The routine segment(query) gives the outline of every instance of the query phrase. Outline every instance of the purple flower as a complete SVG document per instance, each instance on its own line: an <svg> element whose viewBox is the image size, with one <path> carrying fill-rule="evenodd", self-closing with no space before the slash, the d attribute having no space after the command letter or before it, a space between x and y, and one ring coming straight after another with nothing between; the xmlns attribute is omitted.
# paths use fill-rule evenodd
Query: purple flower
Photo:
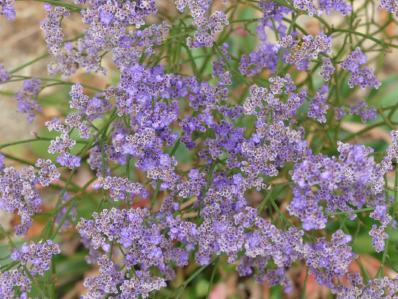
<svg viewBox="0 0 398 299"><path fill-rule="evenodd" d="M316 59L320 53L330 54L332 45L332 38L322 33L315 36L307 35L299 39L293 35L289 35L282 37L279 42L280 46L288 50L285 59L287 63L295 65L299 70L303 70L308 69L308 64L311 59Z"/></svg>
<svg viewBox="0 0 398 299"><path fill-rule="evenodd" d="M26 114L29 122L32 122L34 118L36 113L41 111L41 106L38 104L37 99L39 93L41 89L41 81L36 79L28 80L23 82L23 88L16 93L16 97L18 104L18 110L23 113Z"/></svg>
<svg viewBox="0 0 398 299"><path fill-rule="evenodd" d="M382 278L377 278L369 279L366 283L361 277L360 273L351 273L348 275L349 281L349 286L340 286L336 291L337 299L353 298L357 298L359 294L362 298L392 298L397 295L398 287L398 282L397 278L390 278L386 276Z"/></svg>
<svg viewBox="0 0 398 299"><path fill-rule="evenodd" d="M5 82L9 80L10 76L8 72L6 70L2 64L0 64L0 83L3 82Z"/></svg>
<svg viewBox="0 0 398 299"><path fill-rule="evenodd" d="M282 36L286 35L287 27L283 21L283 17L291 12L291 9L281 5L277 4L276 2L261 0L258 4L263 13L263 18L262 16L261 24L266 27L273 29L276 27L277 31ZM264 41L261 37L259 34L259 38ZM258 30L258 34L262 31ZM261 27L258 28L261 29Z"/></svg>
<svg viewBox="0 0 398 299"><path fill-rule="evenodd" d="M391 134L390 133L392 141L386 151L386 155L385 156L381 162L381 166L380 167L383 172L387 172L392 170L393 168L393 163L398 161L398 131L392 131Z"/></svg>
<svg viewBox="0 0 398 299"><path fill-rule="evenodd" d="M5 159L4 155L0 154L0 172L2 172L5 167Z"/></svg>
<svg viewBox="0 0 398 299"><path fill-rule="evenodd" d="M49 240L36 243L24 243L20 249L17 249L12 252L11 257L14 261L18 261L27 268L30 274L35 275L43 275L50 268L52 257L53 255L60 254L60 249L58 245Z"/></svg>
<svg viewBox="0 0 398 299"><path fill-rule="evenodd" d="M366 55L364 54L360 48L356 48L355 50L351 52L341 64L342 68L351 72L355 72L359 70L360 66L367 63L368 59Z"/></svg>
<svg viewBox="0 0 398 299"><path fill-rule="evenodd" d="M326 114L329 107L327 103L327 99L329 91L328 87L327 85L323 85L319 91L317 93L311 102L309 106L308 115L309 117L317 120L321 123L325 123L326 121Z"/></svg>
<svg viewBox="0 0 398 299"><path fill-rule="evenodd" d="M355 255L348 244L351 240L351 236L344 234L342 230L337 230L332 236L330 241L325 240L324 238L320 238L315 244L304 246L304 254L306 258L307 264L310 270L315 276L318 282L330 288L334 289L334 278L340 278L348 272L348 267L349 265L355 257Z"/></svg>
<svg viewBox="0 0 398 299"><path fill-rule="evenodd" d="M321 15L322 12L326 12L326 14L330 14L333 10L338 12L342 14L342 15L346 15L350 13L352 9L351 5L344 0L321 0L317 1L309 0L294 0L293 5L298 9L306 11L310 16L315 15Z"/></svg>
<svg viewBox="0 0 398 299"><path fill-rule="evenodd" d="M15 269L0 273L0 297L3 298L28 298L28 293L31 288L31 282L27 275L22 271ZM19 293L19 297L17 297L18 295Z"/></svg>
<svg viewBox="0 0 398 299"><path fill-rule="evenodd" d="M362 52L360 48L356 48L355 50L351 52L347 58L340 64L343 69L348 71L352 74L348 82L349 86L352 88L355 86L360 86L361 88L372 87L376 89L380 87L381 83L377 79L374 74L372 70L367 67L360 67L365 64L366 64L368 60L366 55Z"/></svg>
<svg viewBox="0 0 398 299"><path fill-rule="evenodd" d="M107 10L107 7L104 6L99 9L99 18L102 24L107 25L109 25L112 21L114 17L114 13L111 11Z"/></svg>
<svg viewBox="0 0 398 299"><path fill-rule="evenodd" d="M276 70L277 63L278 59L278 54L277 47L271 43L267 40L267 36L264 32L264 28L261 26L257 26L257 34L259 38L259 43L257 46L256 50L251 52L247 55L242 55L240 62L239 69L241 73L250 76L257 74L265 68L273 72Z"/></svg>
<svg viewBox="0 0 398 299"><path fill-rule="evenodd" d="M49 50L52 55L57 55L61 50L63 45L64 39L64 34L61 27L61 23L64 17L66 17L70 15L69 11L63 7L53 7L50 5L46 6L47 15L45 19L41 22L40 27L43 31L44 37L47 44Z"/></svg>
<svg viewBox="0 0 398 299"><path fill-rule="evenodd" d="M348 15L352 10L352 6L348 3L346 3L350 1L342 0L319 0L319 6L321 10L326 12L326 14L330 15L333 10L340 13L344 16Z"/></svg>
<svg viewBox="0 0 398 299"><path fill-rule="evenodd" d="M373 107L369 107L367 103L363 99L356 104L351 106L350 109L350 113L354 115L359 115L363 123L369 122L368 121L376 119L377 115L377 110Z"/></svg>
<svg viewBox="0 0 398 299"><path fill-rule="evenodd" d="M381 82L376 78L372 70L367 67L365 67L352 73L351 77L348 82L348 84L352 89L354 86L358 86L362 88L371 87L377 89L381 86Z"/></svg>
<svg viewBox="0 0 398 299"><path fill-rule="evenodd" d="M20 217L20 223L16 228L17 234L24 234L32 224L32 216L39 211L42 201L40 196L35 187L36 181L37 181L35 172L33 167L29 167L18 170L12 167L8 167L3 169L0 175L0 209L10 213L16 212Z"/></svg>
<svg viewBox="0 0 398 299"><path fill-rule="evenodd" d="M196 28L193 38L188 36L187 43L189 47L212 47L215 40L215 35L223 30L223 28L229 24L227 17L223 12L219 11L214 11L210 16L210 2L206 0L175 0L177 8L181 13L187 6L191 12L193 20L193 23Z"/></svg>
<svg viewBox="0 0 398 299"><path fill-rule="evenodd" d="M67 153L62 153L62 154L58 156L56 160L62 166L67 167L71 169L76 168L80 166L81 161L80 157Z"/></svg>
<svg viewBox="0 0 398 299"><path fill-rule="evenodd" d="M100 213L94 213L92 220L81 219L78 225L79 233L89 246L99 254L96 260L100 267L99 275L85 280L85 285L89 290L89 294L115 294L119 292L117 286L121 284L121 298L136 298L140 296L146 296L151 292L166 286L164 278L159 277L149 270L156 267L160 274L171 280L174 275L169 265L174 263L181 267L188 263L188 254L193 248L192 244L196 244L195 237L196 232L194 225L171 215L165 215L159 214L158 217L151 215L147 209L136 209L122 210L113 208L109 210L104 210ZM123 268L102 254L109 251L111 244L116 242L123 249ZM182 245L176 248L174 244Z"/></svg>
<svg viewBox="0 0 398 299"><path fill-rule="evenodd" d="M112 262L107 256L103 255L98 258L99 269L99 273L97 276L86 278L84 282L84 286L89 290L87 296L83 296L83 298L95 298L100 297L105 294L116 294L118 291L117 286L123 282L123 276L119 271L119 267Z"/></svg>
<svg viewBox="0 0 398 299"><path fill-rule="evenodd" d="M321 155L311 155L302 162L296 165L293 172L292 178L296 185L293 192L294 195L288 209L291 214L296 216L303 221L303 228L307 229L323 229L327 223L327 219L322 205L325 204L327 212L332 213L339 210L347 212L349 214L353 207L360 209L366 204L373 206L377 205L384 197L383 192L384 185L383 174L381 168L370 155L373 151L373 149L360 145L351 145L338 142L338 150L340 154L338 159ZM353 219L356 215L351 215Z"/></svg>
<svg viewBox="0 0 398 299"><path fill-rule="evenodd" d="M16 18L16 14L14 6L15 3L14 0L1 0L0 3L0 16L3 15L9 20L13 20Z"/></svg>
<svg viewBox="0 0 398 299"><path fill-rule="evenodd" d="M104 178L100 176L96 184L96 188L101 188L105 190L109 190L111 197L115 200L123 200L128 199L127 194L130 194L130 198L135 195L140 195L144 197L148 196L148 192L146 190L141 184L129 181L127 178L119 177L112 177L108 176Z"/></svg>
<svg viewBox="0 0 398 299"><path fill-rule="evenodd" d="M335 67L334 67L330 58L323 58L322 62L321 71L320 73L322 77L325 81L329 81L332 75L335 71Z"/></svg>
<svg viewBox="0 0 398 299"><path fill-rule="evenodd" d="M398 6L396 2L396 0L380 0L380 7L384 9L385 9L391 13L396 14L394 15L398 16Z"/></svg>
<svg viewBox="0 0 398 299"><path fill-rule="evenodd" d="M49 160L38 159L35 164L35 166L39 168L38 179L39 183L43 186L48 186L54 181L55 181L60 178L60 174L55 165L48 159Z"/></svg>

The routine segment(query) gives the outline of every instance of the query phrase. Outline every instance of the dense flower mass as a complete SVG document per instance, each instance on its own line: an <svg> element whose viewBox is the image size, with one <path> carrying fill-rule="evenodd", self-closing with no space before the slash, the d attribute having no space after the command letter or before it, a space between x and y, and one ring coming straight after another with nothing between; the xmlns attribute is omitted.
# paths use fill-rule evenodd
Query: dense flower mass
<svg viewBox="0 0 398 299"><path fill-rule="evenodd" d="M0 295L4 298L26 298L31 288L31 282L27 275L20 271L16 269L8 271L2 272L0 275Z"/></svg>
<svg viewBox="0 0 398 299"><path fill-rule="evenodd" d="M367 148L362 145L352 145L340 143L337 148L340 154L338 160L331 157L326 157L322 155L311 155L295 167L292 177L295 184L293 200L289 208L291 213L304 220L303 228L308 230L324 228L327 222L327 219L323 212L322 203L326 202L326 211L332 213L338 210L349 212L356 208L360 208L367 204L371 206L375 206L384 200L382 192L384 183L382 170L378 166L370 155L374 151L370 148Z"/></svg>
<svg viewBox="0 0 398 299"><path fill-rule="evenodd" d="M114 209L110 210L104 210L99 214L93 214L93 220L82 219L78 225L79 232L86 244L96 252L94 257L89 258L99 262L100 270L98 277L86 279L85 284L89 290L88 298L94 294L118 294L117 286L121 284L121 291L120 298L137 298L141 295L145 296L150 292L166 286L165 279L171 279L175 272L169 265L173 264L180 266L187 265L189 253L194 247L196 230L193 224L182 220L171 215L160 215L152 220L148 210L144 209L137 209L123 210ZM113 250L121 251L124 256L122 263L124 267L115 264L105 255ZM153 276L149 270L154 267L158 268L159 277ZM141 269L133 277L130 273L135 269ZM178 242L185 247L176 247Z"/></svg>
<svg viewBox="0 0 398 299"><path fill-rule="evenodd" d="M208 292L191 296L214 298L213 282L221 286L226 272L254 279L277 298L288 292L292 298L305 298L309 283L317 284L338 298L397 298L398 282L390 273L398 266L394 258L397 242L394 232L398 210L398 135L397 102L382 98L397 79L381 66L388 53L398 48L396 34L392 34L398 9L397 1L379 1L380 19L371 0L360 4L345 0L286 0L232 1L190 0L161 1L149 0L94 0L52 1L45 3L40 27L47 54L12 68L0 64L0 95L15 98L16 109L45 128L33 130L31 138L0 144L0 210L9 216L0 225L1 238L6 240L4 255L0 256L0 298L62 298L68 290L77 290L76 284L84 286L83 298L190 298L189 285L205 282ZM0 0L0 15L9 20L19 19L12 0ZM370 271L361 263L363 247L376 257L379 269ZM20 75L20 71L44 60L48 74ZM16 145L25 146L29 154L8 150Z"/></svg>
<svg viewBox="0 0 398 299"><path fill-rule="evenodd" d="M13 251L11 255L11 259L18 261L22 264L31 275L43 275L48 269L49 271L52 256L61 253L58 245L53 243L51 240L47 240L46 242L40 243L23 244L21 248Z"/></svg>
<svg viewBox="0 0 398 299"><path fill-rule="evenodd" d="M40 210L42 199L35 185L37 178L33 167L29 167L18 170L12 167L8 167L1 170L0 177L0 208L4 211L11 213L17 212L20 218L20 223L16 227L17 233L21 234L25 233L32 223L32 216Z"/></svg>

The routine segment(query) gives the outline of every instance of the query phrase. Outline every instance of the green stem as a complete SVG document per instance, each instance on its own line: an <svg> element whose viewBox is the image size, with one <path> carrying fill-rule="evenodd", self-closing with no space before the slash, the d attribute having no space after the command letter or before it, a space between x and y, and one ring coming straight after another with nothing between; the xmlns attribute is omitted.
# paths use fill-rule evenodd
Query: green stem
<svg viewBox="0 0 398 299"><path fill-rule="evenodd" d="M33 1L47 3L52 5L55 6L59 6L64 7L70 10L71 11L75 12L79 12L83 9L82 8L78 6L71 3L65 2L66 1L48 0L35 0ZM19 1L26 1L24 0L16 0Z"/></svg>
<svg viewBox="0 0 398 299"><path fill-rule="evenodd" d="M47 53L44 54L30 61L23 64L22 65L15 68L9 71L9 74L13 74L21 70L30 65L34 64L34 63L43 59L49 56L49 54Z"/></svg>
<svg viewBox="0 0 398 299"><path fill-rule="evenodd" d="M177 297L176 295L176 299L182 298L181 297L185 289L189 284L192 280L193 280L210 265L206 265L199 268L186 280L184 282L180 288L179 286Z"/></svg>
<svg viewBox="0 0 398 299"><path fill-rule="evenodd" d="M307 266L306 271L303 287L301 297L301 299L305 299L306 291L307 283L309 274L309 270Z"/></svg>
<svg viewBox="0 0 398 299"><path fill-rule="evenodd" d="M218 266L219 262L219 258L217 258L217 261L216 261L211 274L208 290L207 299L209 299L210 293L212 290L213 285L215 276Z"/></svg>

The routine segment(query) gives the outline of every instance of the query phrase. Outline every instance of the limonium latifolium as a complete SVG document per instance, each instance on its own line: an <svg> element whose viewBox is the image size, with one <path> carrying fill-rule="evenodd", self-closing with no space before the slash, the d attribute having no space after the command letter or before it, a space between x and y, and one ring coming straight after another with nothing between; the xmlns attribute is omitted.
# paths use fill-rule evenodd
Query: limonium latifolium
<svg viewBox="0 0 398 299"><path fill-rule="evenodd" d="M398 213L398 128L396 82L397 29L398 1L300 0L177 0L173 1L137 0L14 1L0 0L0 30L23 30L28 15L41 16L35 25L41 34L38 56L26 61L0 56L0 97L11 101L6 110L12 108L30 123L30 138L0 141L0 298L139 298L253 298L260 287L266 298L318 298L321 293L336 298L398 298L396 221ZM24 36L13 31L13 39L1 43L0 47L15 47ZM14 123L6 121L1 127L14 127ZM33 8L34 14L24 14Z"/></svg>

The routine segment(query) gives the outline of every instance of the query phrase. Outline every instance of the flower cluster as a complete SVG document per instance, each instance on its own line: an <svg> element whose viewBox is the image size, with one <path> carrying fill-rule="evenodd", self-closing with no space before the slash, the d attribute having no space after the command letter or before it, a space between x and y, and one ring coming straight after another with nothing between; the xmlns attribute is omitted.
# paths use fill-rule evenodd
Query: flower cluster
<svg viewBox="0 0 398 299"><path fill-rule="evenodd" d="M95 97L91 98L83 93L83 87L79 84L77 84L72 86L70 93L71 99L69 104L70 108L77 110L68 114L63 123L60 119L55 118L45 123L49 131L54 131L61 134L51 141L48 151L52 154L58 153L57 162L62 166L70 168L75 168L80 166L80 159L78 156L71 153L77 141L71 137L71 133L74 129L78 131L81 138L84 139L89 139L91 136L92 121L100 117L111 108L103 93L99 93Z"/></svg>
<svg viewBox="0 0 398 299"><path fill-rule="evenodd" d="M285 58L285 60L287 63L295 65L299 70L304 70L308 69L310 60L318 58L319 54L323 53L326 54L330 54L332 45L332 39L324 33L321 33L315 36L308 35L301 37L289 35L282 37L279 43L281 47L285 48L289 50Z"/></svg>
<svg viewBox="0 0 398 299"><path fill-rule="evenodd" d="M55 165L49 159L45 160L39 158L36 162L35 166L39 169L38 176L38 180L41 185L45 187L48 186L55 181L60 178L60 173Z"/></svg>
<svg viewBox="0 0 398 299"><path fill-rule="evenodd" d="M321 0L317 1L309 0L294 0L293 5L297 8L301 10L305 10L309 15L320 15L324 12L329 15L332 11L336 11L344 15L349 14L352 10L351 5L344 0Z"/></svg>
<svg viewBox="0 0 398 299"><path fill-rule="evenodd" d="M380 0L380 7L385 9L391 13L396 14L394 15L398 16L398 6L396 2L397 1L391 0Z"/></svg>
<svg viewBox="0 0 398 299"><path fill-rule="evenodd" d="M42 200L40 195L35 186L36 185L37 177L33 167L28 167L18 170L12 167L7 167L2 170L0 174L0 208L9 213L17 212L20 218L20 224L17 225L16 230L17 234L24 234L32 224L32 216L40 210Z"/></svg>
<svg viewBox="0 0 398 299"><path fill-rule="evenodd" d="M88 298L97 298L95 294L103 295L107 294L111 295L118 293L118 285L121 290L120 298L137 298L141 295L145 297L151 291L160 289L165 286L165 279L171 279L175 274L170 264L175 264L181 267L188 263L189 252L193 250L195 242L195 225L169 215L159 215L159 218L151 217L148 210L142 209L119 210L114 208L110 210L103 210L100 214L93 213L93 220L82 219L78 225L79 233L89 246L98 252L89 258L100 266L100 272L98 276L86 279L85 284L89 291ZM107 258L106 253L119 252L123 258L123 269ZM160 273L157 277L150 272L151 267L156 267ZM178 243L185 247L177 247ZM136 268L140 271L130 271ZM163 217L165 221L160 221Z"/></svg>
<svg viewBox="0 0 398 299"><path fill-rule="evenodd" d="M323 58L322 63L321 69L320 73L322 77L325 81L329 81L334 73L336 69L333 65L331 59L326 57L327 58Z"/></svg>
<svg viewBox="0 0 398 299"><path fill-rule="evenodd" d="M351 52L341 64L341 67L345 70L349 71L351 73L351 77L348 82L349 86L352 88L355 86L359 86L362 88L371 87L375 88L379 88L381 83L378 81L373 72L368 66L362 67L362 65L366 64L368 59L366 55L362 52L360 48L356 48L355 50Z"/></svg>
<svg viewBox="0 0 398 299"><path fill-rule="evenodd" d="M108 176L104 178L104 177L99 176L98 181L96 185L97 188L101 188L105 190L109 190L111 197L116 200L125 200L128 194L135 195L139 194L143 197L148 196L148 193L142 185L138 183L130 182L127 178L121 177L112 177Z"/></svg>
<svg viewBox="0 0 398 299"><path fill-rule="evenodd" d="M154 24L149 27L144 26L144 18L156 13L157 9L153 0L143 1L112 1L84 1L85 7L80 10L81 18L83 22L88 28L83 36L74 41L63 43L61 24L62 18L67 17L70 11L57 7L48 9L47 17L42 23L42 28L51 53L54 59L48 66L49 73L62 73L66 75L70 75L76 72L79 66L86 68L88 71L105 72L104 68L101 64L101 56L109 50L113 55L115 63L120 67L125 64L139 61L141 52L145 52L149 56L154 52L153 47L160 44L167 37L169 25L165 23Z"/></svg>
<svg viewBox="0 0 398 299"><path fill-rule="evenodd" d="M3 82L5 82L9 80L10 79L10 75L9 74L2 64L0 64L0 83Z"/></svg>
<svg viewBox="0 0 398 299"><path fill-rule="evenodd" d="M354 145L339 143L338 148L339 154L339 159L322 155L310 155L302 162L296 165L292 177L295 184L293 199L289 207L289 211L303 221L303 228L307 230L324 228L327 222L327 218L323 211L322 202L326 202L326 212L331 213L341 210L349 213L353 208L362 208L366 203L375 206L382 201L383 193L382 193L384 181L382 177L381 170L370 155L374 150L361 145Z"/></svg>
<svg viewBox="0 0 398 299"><path fill-rule="evenodd" d="M0 16L3 15L9 20L13 20L16 18L16 14L14 6L14 0L1 0L0 3Z"/></svg>
<svg viewBox="0 0 398 299"><path fill-rule="evenodd" d="M377 278L371 279L365 283L361 276L357 273L350 273L348 277L350 283L350 287L340 287L336 294L338 299L353 298L393 298L397 296L398 290L398 283L396 279L391 279L387 277L381 278Z"/></svg>
<svg viewBox="0 0 398 299"><path fill-rule="evenodd" d="M308 117L315 119L321 123L325 123L326 121L326 114L329 107L327 103L327 97L329 90L328 86L327 85L323 85L322 87L317 93L313 99L310 104L308 113Z"/></svg>
<svg viewBox="0 0 398 299"><path fill-rule="evenodd" d="M273 44L268 41L267 36L262 26L258 26L256 32L259 38L259 42L256 50L251 52L247 55L242 55L239 69L242 74L250 76L254 75L260 72L265 68L270 71L275 72L278 60L278 53L277 48Z"/></svg>
<svg viewBox="0 0 398 299"><path fill-rule="evenodd" d="M21 248L13 251L11 255L12 260L20 262L27 270L32 275L42 275L50 269L51 260L54 255L60 254L60 249L58 245L49 240L46 241L37 243L23 244Z"/></svg>
<svg viewBox="0 0 398 299"><path fill-rule="evenodd" d="M367 103L363 100L360 101L354 105L350 106L350 114L354 115L358 115L363 123L373 120L377 117L377 112L375 108L373 107L369 107Z"/></svg>
<svg viewBox="0 0 398 299"><path fill-rule="evenodd" d="M27 119L31 122L34 118L36 113L41 111L41 107L37 101L37 97L41 89L41 81L36 79L31 80L27 80L23 82L22 89L17 92L16 97L18 104L18 110L23 113L27 115Z"/></svg>
<svg viewBox="0 0 398 299"><path fill-rule="evenodd" d="M40 26L44 33L46 43L47 43L49 50L52 55L56 55L61 51L62 45L64 41L64 34L61 25L62 19L70 15L69 11L63 7L53 7L50 5L46 4L45 7L48 13L47 18L42 22Z"/></svg>
<svg viewBox="0 0 398 299"><path fill-rule="evenodd" d="M61 134L51 141L48 150L49 153L53 154L57 153L61 154L57 158L57 162L62 166L73 168L80 166L80 158L70 153L71 149L76 145L76 141L69 136L69 126L62 124L58 119L54 119L45 123L49 131L55 131L61 133Z"/></svg>
<svg viewBox="0 0 398 299"><path fill-rule="evenodd" d="M204 0L176 0L176 7L182 13L187 6L191 13L194 25L196 26L196 30L193 38L188 36L187 40L187 44L191 47L209 47L213 46L216 34L221 32L224 27L228 25L228 20L225 14L220 11L216 11L211 14L210 9L210 1Z"/></svg>
<svg viewBox="0 0 398 299"><path fill-rule="evenodd" d="M315 274L315 276L320 283L332 289L332 290L336 288L336 284L334 280L337 277L343 277L348 271L348 267L355 256L352 251L350 246L348 245L351 240L351 236L344 234L341 230L337 230L332 236L330 241L325 240L324 238L320 238L315 244L308 245L304 249L310 271Z"/></svg>
<svg viewBox="0 0 398 299"><path fill-rule="evenodd" d="M0 296L6 299L19 298L24 299L22 298L27 298L29 292L31 288L31 282L27 275L21 271L16 269L0 273Z"/></svg>

